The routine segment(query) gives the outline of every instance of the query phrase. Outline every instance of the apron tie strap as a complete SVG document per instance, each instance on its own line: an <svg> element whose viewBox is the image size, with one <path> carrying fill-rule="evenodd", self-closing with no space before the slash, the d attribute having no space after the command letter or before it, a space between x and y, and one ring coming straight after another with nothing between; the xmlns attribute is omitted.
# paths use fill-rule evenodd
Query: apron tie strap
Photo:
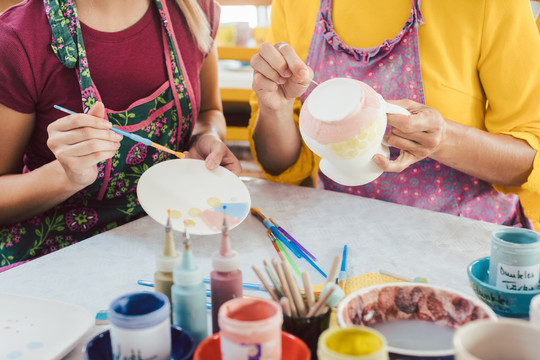
<svg viewBox="0 0 540 360"><path fill-rule="evenodd" d="M56 56L63 65L69 68L73 68L76 66L79 54L77 36L72 36L76 33L78 26L78 18L76 8L73 0L66 1L72 4L68 7L64 1L54 0L43 0L46 14L52 31L52 38L51 47Z"/></svg>

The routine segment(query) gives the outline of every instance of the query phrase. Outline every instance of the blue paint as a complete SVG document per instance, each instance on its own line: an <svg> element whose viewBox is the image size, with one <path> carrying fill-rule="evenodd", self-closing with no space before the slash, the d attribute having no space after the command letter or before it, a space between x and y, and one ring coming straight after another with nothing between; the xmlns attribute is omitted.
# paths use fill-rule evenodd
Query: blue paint
<svg viewBox="0 0 540 360"><path fill-rule="evenodd" d="M19 351L13 351L9 353L8 352L7 357L9 359L17 359L21 357L23 353Z"/></svg>
<svg viewBox="0 0 540 360"><path fill-rule="evenodd" d="M170 305L167 297L160 293L141 292L139 293L133 293L122 296L114 300L110 305L108 311L108 316L111 324L120 328L129 329L145 329L160 324L170 317Z"/></svg>
<svg viewBox="0 0 540 360"><path fill-rule="evenodd" d="M224 203L223 206L215 207L214 210L221 213L226 213L226 215L228 215L232 217L241 219L248 213L249 209L248 204L243 202L244 203Z"/></svg>
<svg viewBox="0 0 540 360"><path fill-rule="evenodd" d="M27 348L31 350L33 350L40 349L44 347L44 344L41 342L31 342L27 344Z"/></svg>

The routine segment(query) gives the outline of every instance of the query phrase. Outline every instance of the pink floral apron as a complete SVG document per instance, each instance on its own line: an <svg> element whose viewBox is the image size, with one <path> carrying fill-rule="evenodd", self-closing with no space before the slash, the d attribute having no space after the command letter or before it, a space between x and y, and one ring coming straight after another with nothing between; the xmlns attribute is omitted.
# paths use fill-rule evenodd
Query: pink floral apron
<svg viewBox="0 0 540 360"><path fill-rule="evenodd" d="M170 154L124 137L120 147L113 158L98 164L98 178L94 183L43 214L22 222L0 227L0 268L43 255L118 226L145 215L136 195L136 187L141 174L154 164L167 160ZM134 102L129 108L122 111L106 110L108 120L115 126L123 130L134 133L175 150L185 151L188 145L198 109L192 109L193 90L188 78L183 77L186 73L182 59L179 54L168 10L165 1L154 0L161 16L164 51L169 78L161 87L148 97ZM43 0L52 31L52 48L62 65L75 69L80 83L83 107L85 114L101 98L92 81L74 1Z"/></svg>
<svg viewBox="0 0 540 360"><path fill-rule="evenodd" d="M532 228L532 223L525 217L517 195L499 193L488 183L460 172L432 159L427 158L413 164L399 173L385 172L380 177L368 184L360 186L344 186L334 182L319 170L317 186L325 189L348 193L466 217L506 225ZM400 99L405 98L425 104L418 45L418 26L424 23L420 9L421 0L413 0L410 15L402 29L393 40L385 40L380 46L364 49L351 47L344 43L335 31L332 19L332 0L322 0L317 19L306 62L314 71L314 80L319 83L332 78L343 77L358 79L370 85L386 99ZM399 152L397 148L390 148L390 158L395 159ZM302 103L315 86L311 85L307 92L301 97Z"/></svg>

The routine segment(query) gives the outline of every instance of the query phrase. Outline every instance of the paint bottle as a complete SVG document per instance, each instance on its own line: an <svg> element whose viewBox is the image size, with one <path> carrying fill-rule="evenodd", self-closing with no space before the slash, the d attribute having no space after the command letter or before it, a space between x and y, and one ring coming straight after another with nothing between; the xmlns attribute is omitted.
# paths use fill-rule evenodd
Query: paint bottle
<svg viewBox="0 0 540 360"><path fill-rule="evenodd" d="M279 304L271 300L248 298L236 298L226 302L219 308L218 317L220 329L220 339L221 355L223 360L244 360L255 359L280 360L282 352L281 333L281 328L283 321L283 314Z"/></svg>
<svg viewBox="0 0 540 360"><path fill-rule="evenodd" d="M228 232L228 227L226 221L226 216L224 215L222 230L222 234L221 243L219 251L214 252L212 256L212 264L213 270L210 275L211 302L212 304L212 329L213 333L219 332L218 311L222 304L229 300L236 298L240 298L243 296L242 273L239 269L239 253L231 249L230 238Z"/></svg>
<svg viewBox="0 0 540 360"><path fill-rule="evenodd" d="M208 336L207 328L206 299L206 290L200 270L195 263L187 230L187 226L185 226L184 237L184 249L182 259L182 263L174 268L173 275L174 283L171 290L173 309L173 324L178 326L184 329L190 333L198 344Z"/></svg>
<svg viewBox="0 0 540 360"><path fill-rule="evenodd" d="M180 253L176 252L170 217L170 211L169 209L167 223L165 229L165 241L163 253L157 255L156 260L156 266L157 270L154 274L155 287L155 291L159 292L167 296L171 305L172 303L171 292L171 288L173 284L173 271L175 267L181 263L181 258Z"/></svg>
<svg viewBox="0 0 540 360"><path fill-rule="evenodd" d="M332 327L324 331L319 337L317 355L319 360L387 360L389 356L387 348L387 341L383 335L378 331L368 327L360 326L354 326L350 327Z"/></svg>

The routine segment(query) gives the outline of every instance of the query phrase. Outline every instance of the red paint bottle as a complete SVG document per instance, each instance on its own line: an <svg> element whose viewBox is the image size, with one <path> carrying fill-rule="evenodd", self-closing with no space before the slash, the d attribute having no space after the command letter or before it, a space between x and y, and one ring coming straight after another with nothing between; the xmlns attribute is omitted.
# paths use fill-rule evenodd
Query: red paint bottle
<svg viewBox="0 0 540 360"><path fill-rule="evenodd" d="M236 298L240 298L243 296L242 275L239 265L239 253L231 249L231 244L225 215L222 227L222 237L219 251L214 252L212 258L212 264L213 270L210 274L211 304L212 304L212 329L213 333L219 332L218 317L218 312L221 305L229 300Z"/></svg>

